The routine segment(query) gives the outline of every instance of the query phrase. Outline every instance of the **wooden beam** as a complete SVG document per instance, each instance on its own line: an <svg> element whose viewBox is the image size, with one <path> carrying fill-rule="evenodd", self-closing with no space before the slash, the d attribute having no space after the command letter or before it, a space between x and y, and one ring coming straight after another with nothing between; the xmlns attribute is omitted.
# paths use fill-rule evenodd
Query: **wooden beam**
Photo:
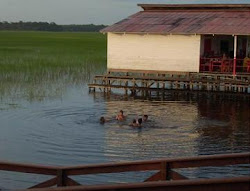
<svg viewBox="0 0 250 191"><path fill-rule="evenodd" d="M242 154L233 154L219 155L203 156L187 158L185 159L186 158L175 160L169 160L169 161L171 164L171 168L186 168L195 167L214 166L224 166L228 165L245 164L250 164L250 153L246 153Z"/></svg>
<svg viewBox="0 0 250 191"><path fill-rule="evenodd" d="M65 174L65 170L61 169L60 168L57 172L57 186L60 187L66 186L67 175Z"/></svg>
<svg viewBox="0 0 250 191"><path fill-rule="evenodd" d="M80 186L81 184L72 179L68 177L66 179L66 186Z"/></svg>
<svg viewBox="0 0 250 191"><path fill-rule="evenodd" d="M214 79L217 77L222 77L221 75L213 76L215 78L208 79L210 78L204 78L204 76L202 75L200 75L195 78L194 79L186 76L186 77L181 78L175 77L161 77L143 76L136 76L138 77L132 76L112 76L106 77L110 80L117 80L126 81L130 80L131 82L134 78L134 81L139 82L140 82L143 80L158 82L197 82L197 83L200 82L207 83L205 82L218 83L227 83L242 84L249 85L249 81L245 80L236 80L232 78L226 78ZM250 75L248 77L244 77L250 79Z"/></svg>
<svg viewBox="0 0 250 191"><path fill-rule="evenodd" d="M29 189L40 188L46 188L51 187L55 185L56 185L57 181L57 180L56 176L55 178L53 178L49 180L43 182L29 188Z"/></svg>
<svg viewBox="0 0 250 191"><path fill-rule="evenodd" d="M160 171L156 173L151 176L144 181L144 182L157 181L161 180L161 176L162 178L161 174L162 175Z"/></svg>
<svg viewBox="0 0 250 191"><path fill-rule="evenodd" d="M250 164L250 153L240 153L238 154L229 154L204 156L192 157L177 158L169 159L151 160L147 161L125 162L121 163L113 163L93 165L78 166L66 167L64 168L66 175L81 175L88 174L109 173L125 172L134 171L139 171L162 170L162 163L168 163L171 169L176 168L188 168L192 167L215 166L222 166L240 164Z"/></svg>
<svg viewBox="0 0 250 191"><path fill-rule="evenodd" d="M249 191L250 185L249 186L250 178L249 176L247 177L232 178L214 179L210 179L188 180L166 181L151 182L137 183L132 183L118 184L110 185L88 186L76 186L60 188L35 189L32 191L115 191L166 191L164 190L173 191L199 191L203 190L210 191Z"/></svg>
<svg viewBox="0 0 250 191"><path fill-rule="evenodd" d="M163 161L161 163L161 171L160 169L161 175L161 180L167 180L169 175L168 171L169 173L169 164L167 162Z"/></svg>
<svg viewBox="0 0 250 191"><path fill-rule="evenodd" d="M180 175L176 172L172 171L173 169L194 167L215 166L221 166L241 164L250 164L250 152L248 153L226 154L218 155L214 155L191 157L179 158L165 159L155 160L141 161L131 162L113 163L93 165L76 166L68 167L54 167L34 165L21 164L4 162L0 162L0 170L4 170L8 171L30 173L49 175L57 175L57 186L65 186L67 181L67 176L70 175L83 175L88 174L111 173L125 172L136 171L145 171L160 170L161 180L172 179L184 179L185 177ZM54 179L53 179L40 184L54 183ZM71 179L68 179L68 181L72 183Z"/></svg>
<svg viewBox="0 0 250 191"><path fill-rule="evenodd" d="M144 163L138 162L116 163L111 164L113 163L94 165L76 166L68 167L64 168L65 172L67 176L74 175L94 174L103 173L116 173L121 172L140 171L161 170L161 163L157 161L148 161Z"/></svg>
<svg viewBox="0 0 250 191"><path fill-rule="evenodd" d="M57 174L57 170L61 168L57 167L45 166L39 165L35 165L19 163L13 163L2 161L0 161L0 170L7 171L17 172L30 173L38 174L51 175L55 175Z"/></svg>
<svg viewBox="0 0 250 191"><path fill-rule="evenodd" d="M185 176L181 175L182 174L175 172L177 171L171 170L170 171L170 175L172 180L185 180L189 179Z"/></svg>
<svg viewBox="0 0 250 191"><path fill-rule="evenodd" d="M140 70L126 69L122 69L108 68L108 72L123 73L137 73L152 74L183 74L185 75L190 73L188 72L183 72L169 71L165 71L149 70Z"/></svg>

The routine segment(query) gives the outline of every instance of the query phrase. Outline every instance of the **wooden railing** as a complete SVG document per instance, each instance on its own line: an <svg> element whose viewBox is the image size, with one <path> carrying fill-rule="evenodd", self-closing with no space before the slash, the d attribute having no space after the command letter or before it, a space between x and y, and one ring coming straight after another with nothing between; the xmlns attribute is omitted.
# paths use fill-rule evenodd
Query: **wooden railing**
<svg viewBox="0 0 250 191"><path fill-rule="evenodd" d="M234 59L228 59L224 60L221 58L200 58L200 72L216 73L232 74L233 76L234 64ZM235 70L237 74L250 74L250 61L247 61L246 65L244 67L244 59L236 59L236 61Z"/></svg>
<svg viewBox="0 0 250 191"><path fill-rule="evenodd" d="M188 180L188 178L175 171L175 169L195 167L216 166L221 166L241 164L250 164L250 153L241 153L235 154L216 155L180 158L166 159L143 161L128 162L91 165L60 167L56 167L35 165L19 164L0 161L0 170L7 171L38 174L47 175L53 175L54 178L38 184L29 188L48 188L54 186L60 187L69 186L79 186L81 185L70 177L79 175L111 173L147 171L158 171L143 182L161 181L157 183L143 183L119 185L96 187L85 187L87 186L65 188L62 190L115 190L142 190L143 187L147 190L161 190L161 187L168 188L171 190L186 190L182 188L194 188L195 191L199 186L197 185L209 185L213 188L217 187L221 189L223 184L225 188L242 185L245 188L250 185L249 184L250 177L226 179L195 180ZM176 180L170 182L165 180ZM181 189L176 188L182 185ZM47 191L52 189L46 189ZM240 189L243 190L247 190L247 189Z"/></svg>
<svg viewBox="0 0 250 191"><path fill-rule="evenodd" d="M110 185L88 186L76 186L60 188L54 188L36 189L32 191L203 191L201 190L210 191L250 191L250 177L241 177L240 178L236 178L214 179L210 179L188 180L166 181L157 182L135 183L131 183Z"/></svg>

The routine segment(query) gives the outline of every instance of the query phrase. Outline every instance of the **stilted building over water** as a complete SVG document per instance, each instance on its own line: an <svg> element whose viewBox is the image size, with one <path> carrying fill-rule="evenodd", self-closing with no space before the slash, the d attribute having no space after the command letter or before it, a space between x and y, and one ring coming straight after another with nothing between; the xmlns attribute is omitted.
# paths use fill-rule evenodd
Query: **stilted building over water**
<svg viewBox="0 0 250 191"><path fill-rule="evenodd" d="M249 82L250 72L250 4L192 4L186 5L164 4L139 4L143 10L117 23L102 30L101 33L107 33L108 39L108 61L107 66L108 72L123 72L127 73L131 72L136 73L168 74L195 75L195 78L202 78L209 75L216 78L225 78L236 79L238 75L241 80ZM247 92L249 87L249 83L244 86L242 91Z"/></svg>

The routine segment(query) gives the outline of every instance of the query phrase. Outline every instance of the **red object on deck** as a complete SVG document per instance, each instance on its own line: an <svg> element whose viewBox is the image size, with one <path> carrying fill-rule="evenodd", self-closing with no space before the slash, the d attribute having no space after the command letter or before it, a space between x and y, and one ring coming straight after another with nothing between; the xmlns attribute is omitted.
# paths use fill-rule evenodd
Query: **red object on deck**
<svg viewBox="0 0 250 191"><path fill-rule="evenodd" d="M233 71L233 75L236 75L236 63L237 61L235 57L234 60Z"/></svg>

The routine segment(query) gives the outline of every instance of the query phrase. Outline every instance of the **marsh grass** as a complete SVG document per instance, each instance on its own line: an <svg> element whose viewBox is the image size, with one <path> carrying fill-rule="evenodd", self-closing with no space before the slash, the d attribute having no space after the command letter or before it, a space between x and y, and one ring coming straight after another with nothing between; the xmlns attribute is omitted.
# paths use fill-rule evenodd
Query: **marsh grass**
<svg viewBox="0 0 250 191"><path fill-rule="evenodd" d="M81 84L89 82L94 74L104 72L106 68L106 36L99 33L63 33L41 32L0 32L0 96L2 97L6 95L13 97L24 96L30 100L48 96L52 97L62 93L63 89L68 85Z"/></svg>

